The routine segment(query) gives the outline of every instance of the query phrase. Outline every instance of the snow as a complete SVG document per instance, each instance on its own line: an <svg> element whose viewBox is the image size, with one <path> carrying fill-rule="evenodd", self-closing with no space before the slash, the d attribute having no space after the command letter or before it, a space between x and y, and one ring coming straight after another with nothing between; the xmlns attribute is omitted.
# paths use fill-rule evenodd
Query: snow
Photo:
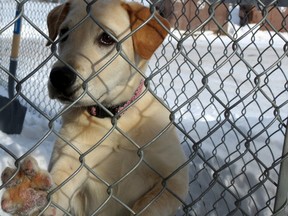
<svg viewBox="0 0 288 216"><path fill-rule="evenodd" d="M263 171L272 165L281 155L284 141L283 128L279 129L279 123L275 122L275 110L271 108L270 98L276 98L275 103L282 109L279 118L286 118L288 113L286 104L288 93L284 91L287 80L287 73L282 72L281 68L288 68L288 62L283 49L288 39L288 33L275 34L255 29L250 33L245 35L254 25L244 27L237 31L229 27L228 32L237 38L236 49L239 55L244 54L247 63L238 62L240 56L234 55L230 59L234 66L225 61L232 56L234 43L229 36L216 36L213 32L198 33L188 36L174 30L173 37L168 37L151 61L149 68L154 77L151 88L174 110L179 129L179 137L188 156L194 157L191 163L190 176L191 181L189 201L200 198L189 214L194 215L204 215L213 210L212 215L224 215L236 208L235 201L251 192L251 188L256 187L263 179ZM8 135L0 131L0 174L5 167L14 165L14 159L1 148L6 148L18 157L24 156L33 147L38 146L32 153L42 168L47 168L56 136L55 134L60 128L60 121L56 121L51 129L49 125L49 120L39 115L32 107L26 116L22 133L18 135ZM272 181L263 182L256 193L243 200L240 206L248 215L252 215L264 208L259 215L270 215L274 204L270 199L275 196L276 188L273 181L277 183L279 166L269 171L269 177ZM38 107L49 116L53 117L61 105L49 100L46 89L47 73L51 64L49 60L47 67L31 76L27 85L36 87L29 99L33 101L36 94L40 101L34 101ZM23 44L33 41L35 46L39 46L45 57L49 56L50 48L44 48L45 40L30 26L25 29L26 34L22 35ZM238 104L238 100L257 88L253 81L258 78L263 91L248 95L243 103ZM47 33L45 27L37 18L36 13L28 16L34 22L38 22L42 31ZM247 135L254 139L249 143L250 147L245 149ZM11 37L7 30L1 36L5 41ZM200 143L197 155L192 149L195 143ZM213 178L215 171L223 167L218 178ZM271 72L275 71L269 75L257 76L267 69ZM228 119L224 105L231 107ZM180 50L176 49L181 39L185 39ZM0 95L7 95L5 88L0 88ZM0 61L7 57L1 50ZM18 73L23 74L28 73L20 67ZM184 136L180 130L185 131L191 139ZM276 64L283 58L282 64L280 68ZM269 127L269 134L261 131ZM0 216L7 216L0 208ZM209 88L202 88L207 81ZM251 71L247 73L247 66L251 67ZM159 72L155 66L164 69ZM255 154L261 162L255 161ZM228 188L230 192L224 190L223 185ZM215 61L218 68L215 74ZM259 59L261 52L266 53ZM165 67L168 60L172 63ZM42 7L37 3L37 10ZM216 97L212 97L211 92L215 93ZM231 196L232 192L239 196ZM226 163L231 165L223 168ZM270 209L265 207L268 202ZM42 81L39 86L39 76ZM50 5L44 14L49 11ZM270 44L273 37L273 45ZM235 215L241 215L239 211ZM26 95L24 84L24 95Z"/></svg>

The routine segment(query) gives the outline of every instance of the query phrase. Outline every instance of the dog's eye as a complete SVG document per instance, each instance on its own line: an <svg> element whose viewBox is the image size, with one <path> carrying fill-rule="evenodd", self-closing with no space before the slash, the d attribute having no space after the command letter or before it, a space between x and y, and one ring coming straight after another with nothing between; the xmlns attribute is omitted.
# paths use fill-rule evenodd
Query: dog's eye
<svg viewBox="0 0 288 216"><path fill-rule="evenodd" d="M104 32L104 33L101 34L99 38L99 40L100 44L104 45L109 46L115 43L115 39L114 41L113 37L108 34Z"/></svg>
<svg viewBox="0 0 288 216"><path fill-rule="evenodd" d="M69 29L68 27L65 27L61 29L59 33L59 37L61 42L63 42L67 40L68 38L68 34L67 34L66 33L70 30ZM65 33L66 35L66 36L63 37L63 35L65 35Z"/></svg>

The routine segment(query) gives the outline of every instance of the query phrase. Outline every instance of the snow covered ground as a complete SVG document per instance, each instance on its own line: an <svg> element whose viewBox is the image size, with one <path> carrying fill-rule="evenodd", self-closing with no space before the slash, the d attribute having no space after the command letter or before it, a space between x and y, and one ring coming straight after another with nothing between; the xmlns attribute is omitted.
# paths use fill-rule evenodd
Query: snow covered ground
<svg viewBox="0 0 288 216"><path fill-rule="evenodd" d="M241 38L252 26L243 28L236 33L239 40L235 45L229 36L218 36L210 32L191 36L183 35L175 30L172 37L167 38L163 46L157 52L150 63L150 74L155 74L152 87L175 112L176 120L180 129L186 131L187 137L179 129L179 137L188 156L196 152L192 148L194 143L199 142L200 148L191 163L190 175L191 179L189 201L199 199L193 206L192 215L224 215L236 208L235 201L244 198L240 206L248 215L252 215L259 211L259 215L271 215L274 205L274 199L276 188L272 181L268 180L258 187L255 193L250 189L260 184L263 177L264 170L272 165L281 155L284 139L283 130L275 119L275 113L271 106L271 97L280 109L280 119L287 119L288 111L286 103L288 97L287 86L287 76L288 60L283 49L288 39L288 34L284 33L279 36L272 33L256 30ZM7 135L0 131L0 174L6 166L13 166L15 160L1 148L6 148L18 157L22 156L34 146L39 145L32 153L37 159L42 168L46 168L49 162L52 148L56 136L53 131L58 131L61 121L56 122L52 131L48 126L49 121L38 115L34 108L30 108L26 116L22 133L18 135ZM48 98L45 84L48 76L51 60L46 66L35 73L23 87L23 93L49 116L54 116L59 108L58 104ZM49 55L50 49L45 47L45 39L24 21L22 43L34 48L29 51L30 55L21 61L18 73L20 77L25 76L34 69L29 67L30 61L37 59L39 65ZM0 54L0 63L4 65L9 55L9 40L12 34L7 30L1 35ZM29 18L39 26L42 31L46 33L46 27L36 13L28 14L33 4L27 4L26 10ZM277 183L279 166L271 170L268 177ZM44 16L52 6L48 3L45 7L37 3L37 8ZM182 51L176 49L179 39L185 38ZM224 114L227 110L223 105L229 106L231 110L227 121ZM251 137L249 152L245 146L246 137ZM255 89L255 82L258 78L263 91ZM0 88L0 95L6 95L6 88ZM208 88L203 88L203 82L206 78L208 84ZM217 181L212 175L219 169ZM0 209L0 216L7 215ZM229 33L236 35L230 27ZM245 198L246 193L252 193L249 197ZM163 66L163 70L158 73L158 69ZM243 215L238 210L235 215ZM29 86L34 86L32 93ZM235 46L237 55L233 54ZM245 59L245 63L241 60L241 56ZM34 50L40 50L41 55ZM171 60L170 65L164 65ZM267 132L262 131L267 126ZM245 102L238 102L244 98ZM187 139L189 135L193 140ZM248 93L255 90L254 94Z"/></svg>

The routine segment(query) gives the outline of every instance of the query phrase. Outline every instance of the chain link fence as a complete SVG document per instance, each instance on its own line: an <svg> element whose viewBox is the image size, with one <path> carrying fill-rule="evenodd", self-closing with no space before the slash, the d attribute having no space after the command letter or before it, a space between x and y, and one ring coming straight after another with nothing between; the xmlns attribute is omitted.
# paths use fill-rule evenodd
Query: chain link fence
<svg viewBox="0 0 288 216"><path fill-rule="evenodd" d="M157 8L162 15L170 21L172 27L168 37L152 58L146 75L153 92L164 101L174 115L180 141L189 161L190 188L188 198L176 215L202 216L207 215L288 215L285 211L287 195L285 174L287 167L279 168L288 160L284 143L288 117L288 11L286 1L219 1L198 0L162 1L142 1L145 5ZM23 105L27 106L32 114L44 118L47 124L59 121L58 114L62 108L58 102L49 100L46 84L52 64L56 59L49 48L45 46L47 40L46 17L50 10L59 4L46 1L21 1L1 0L0 5L0 73L1 95L7 94L9 60L16 5L23 5L21 42L17 75L17 83L21 82L21 94L17 97ZM0 145L1 155L13 158L15 164L43 144L47 136L39 134L39 139L24 153L20 154L7 150L8 146ZM49 132L58 134L54 129Z"/></svg>

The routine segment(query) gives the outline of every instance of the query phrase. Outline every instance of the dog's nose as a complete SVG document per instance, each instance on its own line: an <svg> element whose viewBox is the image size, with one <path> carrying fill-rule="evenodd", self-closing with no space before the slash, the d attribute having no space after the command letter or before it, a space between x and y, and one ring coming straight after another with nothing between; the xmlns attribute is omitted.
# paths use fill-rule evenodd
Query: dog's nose
<svg viewBox="0 0 288 216"><path fill-rule="evenodd" d="M56 67L52 69L50 73L50 81L53 87L58 90L58 91L65 92L73 85L76 80L77 76L74 71L73 71L67 67Z"/></svg>

